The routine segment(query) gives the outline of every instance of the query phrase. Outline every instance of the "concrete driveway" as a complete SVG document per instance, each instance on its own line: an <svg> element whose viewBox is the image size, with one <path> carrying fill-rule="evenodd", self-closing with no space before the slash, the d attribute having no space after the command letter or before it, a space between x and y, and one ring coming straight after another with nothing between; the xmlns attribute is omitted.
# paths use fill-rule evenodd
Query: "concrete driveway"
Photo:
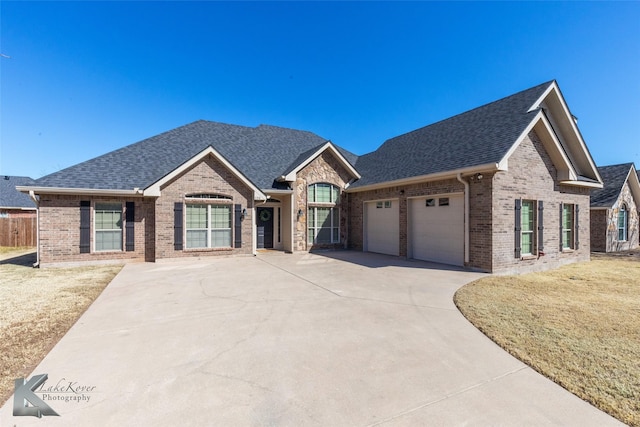
<svg viewBox="0 0 640 427"><path fill-rule="evenodd" d="M60 415L40 418L12 416L13 397L0 409L0 426L44 425L61 426L211 426L262 425L304 426L525 425L618 425L617 421L569 393L502 351L464 319L451 301L456 288L483 275L427 263L354 252L329 252L321 254L264 254L254 257L193 260L167 263L127 265L77 323L32 374L48 374L48 380L37 395Z"/></svg>

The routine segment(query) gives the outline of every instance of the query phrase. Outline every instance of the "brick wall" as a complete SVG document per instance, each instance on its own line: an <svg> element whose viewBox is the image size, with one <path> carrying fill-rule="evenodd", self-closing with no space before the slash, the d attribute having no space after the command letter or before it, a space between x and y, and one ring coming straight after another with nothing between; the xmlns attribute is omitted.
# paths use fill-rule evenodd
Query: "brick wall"
<svg viewBox="0 0 640 427"><path fill-rule="evenodd" d="M484 173L480 180L476 175L464 177L469 184L469 267L496 272L521 272L548 269L566 263L589 259L589 189L579 188L559 185L556 179L556 170L535 132L531 132L510 157L508 172ZM400 256L407 256L408 249L407 226L407 199L413 197L460 192L464 192L464 187L456 178L409 185L397 186L348 194L349 222L349 247L363 250L363 218L364 202L385 199L398 199L400 220L399 240ZM517 198L540 200L544 201L544 256L534 259L515 259L515 202ZM570 251L560 251L560 203L575 204L579 206L579 249Z"/></svg>
<svg viewBox="0 0 640 427"><path fill-rule="evenodd" d="M146 223L153 210L153 200L138 198L93 197L87 196L61 195L45 195L40 195L40 261L42 266L61 263L76 262L124 261L139 260L144 260L147 236ZM126 202L134 202L135 206L134 230L135 236L134 251L116 251L94 252L95 230L93 224L95 202L121 203L123 208L123 250L126 230L124 223ZM91 201L91 214L90 253L80 253L80 201Z"/></svg>
<svg viewBox="0 0 640 427"><path fill-rule="evenodd" d="M590 201L589 189L559 185L556 176L556 169L535 132L533 130L523 141L508 160L508 171L496 173L493 177L492 224L492 266L491 271L505 273L520 273L530 271L538 271L553 268L563 264L590 259L589 205ZM518 198L540 201L544 201L544 256L527 259L515 258L515 200ZM560 203L579 205L579 248L575 250L560 251Z"/></svg>
<svg viewBox="0 0 640 427"><path fill-rule="evenodd" d="M591 244L591 251L606 252L607 248L607 222L610 214L608 209L596 209L590 211L590 222Z"/></svg>
<svg viewBox="0 0 640 427"><path fill-rule="evenodd" d="M336 245L309 245L307 238L307 212L308 206L307 195L307 189L308 185L316 183L329 183L343 189L348 182L352 179L351 175L338 159L329 151L326 150L297 173L295 186L294 229L294 251L305 251L322 247L343 247L345 241L347 237L347 225L348 221L347 206L345 196L341 191L341 200L337 207L340 211L340 243ZM302 212L301 218L297 218L297 213L300 209Z"/></svg>
<svg viewBox="0 0 640 427"><path fill-rule="evenodd" d="M439 181L425 182L416 184L397 186L359 192L353 192L348 194L349 221L350 221L348 246L354 249L363 250L364 233L363 227L364 211L364 203L370 201L389 199L398 199L399 203L399 255L406 258L408 247L408 224L407 222L408 198L430 195L443 194L457 192L464 192L464 185L455 179L448 179Z"/></svg>
<svg viewBox="0 0 640 427"><path fill-rule="evenodd" d="M231 204L232 216L232 235L234 230L233 217L233 204L240 204L249 212L253 205L253 191L248 187L220 162L213 155L209 155L178 177L168 183L161 188L161 194L155 205L155 259L241 254L251 254L253 246L252 235L252 223L253 219L250 214L242 221L242 248L222 248L190 249L174 250L174 202L181 202L198 203L203 201L184 199L187 194L218 194L232 197L232 201L222 202ZM232 246L234 240L232 236Z"/></svg>

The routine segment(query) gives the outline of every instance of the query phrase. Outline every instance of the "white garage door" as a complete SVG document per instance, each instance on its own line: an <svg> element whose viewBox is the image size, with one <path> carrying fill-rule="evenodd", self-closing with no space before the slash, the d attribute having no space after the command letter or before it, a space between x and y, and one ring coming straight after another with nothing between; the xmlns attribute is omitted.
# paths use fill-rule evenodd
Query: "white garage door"
<svg viewBox="0 0 640 427"><path fill-rule="evenodd" d="M410 257L417 259L462 266L464 262L464 202L463 195L446 195L442 196L411 199L409 203L409 225Z"/></svg>
<svg viewBox="0 0 640 427"><path fill-rule="evenodd" d="M365 203L365 235L364 250L366 251L399 256L399 205L398 200L387 200L383 201L369 202Z"/></svg>

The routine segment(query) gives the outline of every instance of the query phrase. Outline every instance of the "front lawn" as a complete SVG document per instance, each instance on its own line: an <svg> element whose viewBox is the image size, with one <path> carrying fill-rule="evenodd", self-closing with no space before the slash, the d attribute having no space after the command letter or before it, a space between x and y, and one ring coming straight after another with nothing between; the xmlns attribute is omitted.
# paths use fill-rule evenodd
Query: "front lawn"
<svg viewBox="0 0 640 427"><path fill-rule="evenodd" d="M640 426L640 251L614 255L594 254L591 262L576 263L551 271L515 276L491 276L466 285L455 294L455 302L463 314L480 330L514 356L578 396L622 421L633 426Z"/></svg>
<svg viewBox="0 0 640 427"><path fill-rule="evenodd" d="M0 407L14 392L14 378L27 377L36 366L85 311L120 270L123 266L88 266L84 267L39 269L31 267L36 259L34 251L27 248L0 248Z"/></svg>

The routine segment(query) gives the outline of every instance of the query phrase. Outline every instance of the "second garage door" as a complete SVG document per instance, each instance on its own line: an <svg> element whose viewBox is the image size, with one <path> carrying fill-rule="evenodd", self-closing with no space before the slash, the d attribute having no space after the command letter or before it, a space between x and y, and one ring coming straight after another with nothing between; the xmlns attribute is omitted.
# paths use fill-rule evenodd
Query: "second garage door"
<svg viewBox="0 0 640 427"><path fill-rule="evenodd" d="M398 256L399 254L399 212L398 199L393 200L377 201L365 203L365 235L364 250L366 251Z"/></svg>
<svg viewBox="0 0 640 427"><path fill-rule="evenodd" d="M464 262L464 200L463 195L451 194L442 196L411 199L409 203L409 241L410 249L409 254L411 258L461 266Z"/></svg>

